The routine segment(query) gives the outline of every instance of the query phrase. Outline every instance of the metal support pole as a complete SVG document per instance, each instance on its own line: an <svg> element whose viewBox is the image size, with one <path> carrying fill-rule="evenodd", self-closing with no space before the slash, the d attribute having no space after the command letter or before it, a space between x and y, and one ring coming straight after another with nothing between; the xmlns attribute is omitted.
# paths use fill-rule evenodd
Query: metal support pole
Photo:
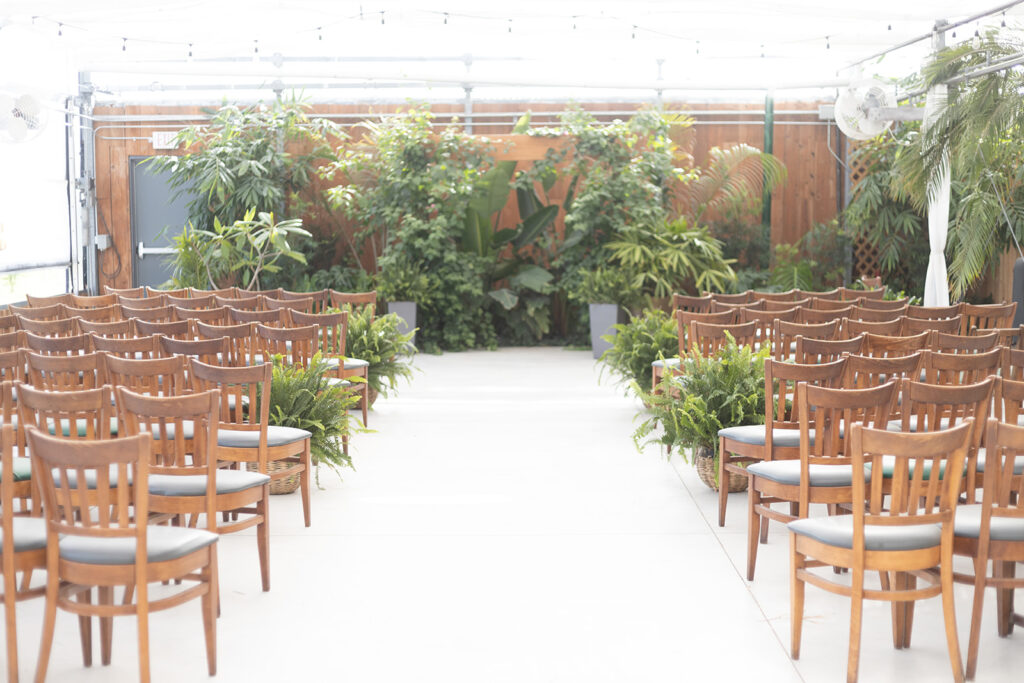
<svg viewBox="0 0 1024 683"><path fill-rule="evenodd" d="M769 154L773 153L774 103L773 92L769 91L766 95L765 99L764 116L764 135L763 152ZM762 218L762 222L770 237L771 223L771 194L767 188L767 178L763 176L764 185Z"/></svg>
<svg viewBox="0 0 1024 683"><path fill-rule="evenodd" d="M91 294L99 294L98 279L98 256L96 246L96 237L98 232L95 179L96 175L96 161L93 128L94 89L88 72L80 72L78 105L80 114L81 143L81 155L76 186L79 192L81 243L85 248L84 256L86 272L85 290Z"/></svg>
<svg viewBox="0 0 1024 683"><path fill-rule="evenodd" d="M473 114L472 93L473 87L468 81L471 69L473 58L471 54L466 53L463 60L465 65L467 80L463 85L464 93L464 121L463 123L466 133L473 134Z"/></svg>

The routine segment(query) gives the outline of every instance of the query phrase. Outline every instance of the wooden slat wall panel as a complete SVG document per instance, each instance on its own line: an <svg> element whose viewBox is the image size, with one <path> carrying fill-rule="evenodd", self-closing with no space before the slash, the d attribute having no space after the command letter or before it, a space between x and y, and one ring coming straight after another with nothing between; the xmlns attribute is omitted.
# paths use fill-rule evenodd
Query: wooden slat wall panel
<svg viewBox="0 0 1024 683"><path fill-rule="evenodd" d="M771 215L773 244L797 241L815 222L831 220L836 214L837 199L836 162L828 150L825 125L784 125L779 122L795 118L777 115L774 133L774 152L787 166L789 177L787 184L774 194ZM148 139L153 129L177 128L184 124L127 123L103 125L96 138L97 166L97 193L100 233L110 233L121 260L120 270L113 249L103 252L100 283L124 288L132 285L130 218L129 158L155 154ZM743 111L761 111L761 103L730 104L665 102L668 109L729 110L737 113L701 116L695 130L694 160L700 165L706 162L709 149L742 142L762 149L764 135L763 120L759 114L741 117ZM555 139L510 135L514 122L510 115L504 126L478 126L475 132L495 138L496 156L518 161L521 167L542 156ZM96 115L202 114L201 107L159 107L123 106L96 108ZM369 116L408 108L404 105L315 105L313 114L359 114ZM564 103L473 103L474 113L516 110L556 111L564 108ZM637 105L620 102L589 102L579 105L606 121L627 116L599 112L634 110ZM432 105L437 122L446 123L464 113L462 103ZM514 195L500 217L501 227L511 227L520 221ZM817 103L775 103L776 110L817 109ZM558 182L548 198L560 204L567 189L567 181ZM535 115L533 125L556 125L557 115ZM343 217L332 217L330 225L349 234L352 228ZM334 257L340 261L352 247L342 239ZM345 120L345 127L354 138L362 136L359 125ZM838 148L837 132L832 127L832 146ZM373 258L363 254L363 265L370 266ZM738 125L724 122L747 119L751 122ZM560 216L556 228L561 232L564 226ZM801 116L800 121L814 121L812 116Z"/></svg>

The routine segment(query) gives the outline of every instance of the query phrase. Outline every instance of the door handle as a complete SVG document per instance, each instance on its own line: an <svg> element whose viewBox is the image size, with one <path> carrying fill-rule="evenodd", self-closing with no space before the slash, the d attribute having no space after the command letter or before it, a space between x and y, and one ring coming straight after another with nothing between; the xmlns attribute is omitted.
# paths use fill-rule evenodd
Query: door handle
<svg viewBox="0 0 1024 683"><path fill-rule="evenodd" d="M139 242L137 247L138 257L141 259L148 255L171 255L175 253L174 247L146 247L143 242Z"/></svg>

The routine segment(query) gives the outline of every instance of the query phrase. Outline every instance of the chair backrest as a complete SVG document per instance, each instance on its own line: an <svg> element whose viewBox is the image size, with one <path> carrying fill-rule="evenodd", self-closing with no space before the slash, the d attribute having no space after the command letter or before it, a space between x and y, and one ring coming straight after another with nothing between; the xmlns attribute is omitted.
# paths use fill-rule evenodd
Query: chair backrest
<svg viewBox="0 0 1024 683"><path fill-rule="evenodd" d="M695 296L673 293L671 305L673 310L681 310L689 312L693 312L706 313L711 311L712 295L706 294L703 296Z"/></svg>
<svg viewBox="0 0 1024 683"><path fill-rule="evenodd" d="M181 356L173 356L165 358L145 359L130 359L107 355L106 359L107 377L111 384L118 387L125 387L136 393L159 397L178 396L188 392L185 374L185 359Z"/></svg>
<svg viewBox="0 0 1024 683"><path fill-rule="evenodd" d="M974 462L983 436L982 428L989 415L997 379L991 377L979 383L959 386L946 386L929 384L905 379L902 384L902 430L906 432L929 432L948 429L971 419L973 425L968 454L968 459Z"/></svg>
<svg viewBox="0 0 1024 683"><path fill-rule="evenodd" d="M877 357L857 354L848 354L846 370L841 386L850 389L863 389L882 385L895 379L900 380L907 378L919 381L921 373L921 369L925 361L925 352L920 351L904 356Z"/></svg>
<svg viewBox="0 0 1024 683"><path fill-rule="evenodd" d="M307 313L312 313L314 308L314 299L309 297L290 299L279 299L268 297L264 297L263 302L264 308L269 311L284 311L295 310Z"/></svg>
<svg viewBox="0 0 1024 683"><path fill-rule="evenodd" d="M163 321L157 322L134 319L135 334L142 336L155 335L168 336L179 339L186 339L191 338L192 330L192 325L189 320Z"/></svg>
<svg viewBox="0 0 1024 683"><path fill-rule="evenodd" d="M290 300L311 298L313 301L312 313L321 313L327 310L331 306L330 292L329 288L316 291L310 292L295 292L286 290L282 290L280 294L277 298L281 300Z"/></svg>
<svg viewBox="0 0 1024 683"><path fill-rule="evenodd" d="M261 431L261 449L265 449L267 428L269 423L269 402L261 399L269 395L272 379L272 364L268 362L259 365L240 367L225 367L208 364L192 359L189 364L189 374L193 390L199 392L217 390L219 394L219 414L220 426L235 429Z"/></svg>
<svg viewBox="0 0 1024 683"><path fill-rule="evenodd" d="M840 359L846 354L858 354L862 352L865 336L861 335L848 339L816 339L798 335L795 340L796 342L794 358L796 363L815 364L832 362Z"/></svg>
<svg viewBox="0 0 1024 683"><path fill-rule="evenodd" d="M937 320L957 317L961 315L962 311L962 305L960 303L947 306L926 306L909 304L907 310L907 315L914 318L921 319Z"/></svg>
<svg viewBox="0 0 1024 683"><path fill-rule="evenodd" d="M349 311L334 313L311 314L293 310L289 312L290 326L297 327L313 325L318 326L320 335L319 350L326 356L345 357Z"/></svg>
<svg viewBox="0 0 1024 683"><path fill-rule="evenodd" d="M66 318L51 320L34 320L19 317L18 320L20 329L39 336L52 337L65 337L74 335L80 333L76 320L72 318Z"/></svg>
<svg viewBox="0 0 1024 683"><path fill-rule="evenodd" d="M993 333L997 335L997 345L1009 348L1021 349L1024 348L1024 324L1018 327L1000 328L990 328L984 332ZM982 332L976 329L972 329L971 334L979 334Z"/></svg>
<svg viewBox="0 0 1024 683"><path fill-rule="evenodd" d="M49 296L37 296L26 294L26 301L29 307L36 308L49 307L54 305L71 303L71 293L64 293L64 294Z"/></svg>
<svg viewBox="0 0 1024 683"><path fill-rule="evenodd" d="M165 305L153 308L149 308L137 309L122 305L122 317L145 322L169 322L174 320L174 311L171 306Z"/></svg>
<svg viewBox="0 0 1024 683"><path fill-rule="evenodd" d="M24 355L25 351L22 349L12 349L12 350L0 352L0 381L6 382L15 381L25 381L25 366Z"/></svg>
<svg viewBox="0 0 1024 683"><path fill-rule="evenodd" d="M756 333L757 343L759 347L767 345L772 343L774 326L777 321L790 322L796 322L800 311L797 307L781 311L760 311L743 309L739 310L741 323L754 322L756 326Z"/></svg>
<svg viewBox="0 0 1024 683"><path fill-rule="evenodd" d="M679 349L680 355L686 354L690 348L689 336L691 323L695 320L720 324L727 324L737 322L739 313L734 309L711 313L694 313L676 309L674 313L677 323L677 332L679 340Z"/></svg>
<svg viewBox="0 0 1024 683"><path fill-rule="evenodd" d="M283 324L282 319L284 312L280 310L242 310L234 308L229 308L229 319L233 324L250 323L258 323L267 326L279 326Z"/></svg>
<svg viewBox="0 0 1024 683"><path fill-rule="evenodd" d="M1001 374L1003 378L1018 381L1024 381L1024 350L1016 349L1007 349L1004 353L1003 359L1002 372Z"/></svg>
<svg viewBox="0 0 1024 683"><path fill-rule="evenodd" d="M721 325L696 321L691 322L689 337L690 346L701 355L708 357L712 355L726 344L730 335L738 345L744 345L753 348L757 342L758 323L754 322Z"/></svg>
<svg viewBox="0 0 1024 683"><path fill-rule="evenodd" d="M962 353L944 353L932 351L927 352L924 365L925 373L925 381L931 384L957 385L972 384L982 381L991 375L997 375L1002 364L1003 351L1000 347L990 351L966 354Z"/></svg>
<svg viewBox="0 0 1024 683"><path fill-rule="evenodd" d="M111 294L117 296L124 296L130 298L144 298L146 293L143 286L128 288L115 288L108 285L104 285L104 292L107 294Z"/></svg>
<svg viewBox="0 0 1024 683"><path fill-rule="evenodd" d="M798 290L799 294L798 295L799 298L812 298L812 304L814 300L837 301L841 299L842 292L839 288L835 288L832 290L818 292L810 290Z"/></svg>
<svg viewBox="0 0 1024 683"><path fill-rule="evenodd" d="M765 301L761 300L741 303L723 302L715 300L711 304L709 311L703 314L709 313L714 314L730 311L751 310L762 311L766 310ZM680 311L685 309L676 309ZM701 314L701 312L696 313Z"/></svg>
<svg viewBox="0 0 1024 683"><path fill-rule="evenodd" d="M139 298L120 295L118 297L118 304L123 307L127 307L133 310L159 308L166 305L165 298L162 294L143 298ZM130 317L126 315L123 317Z"/></svg>
<svg viewBox="0 0 1024 683"><path fill-rule="evenodd" d="M14 508L15 490L15 484L13 475L0 478L0 525L2 525L2 544L0 552L4 558L13 558L15 553L13 519L16 513ZM14 449L16 445L16 435L14 427L9 422L5 422L0 428L0 471L11 473L14 469ZM38 503L34 503L32 509L33 514L38 508ZM0 391L10 392L9 386Z"/></svg>
<svg viewBox="0 0 1024 683"><path fill-rule="evenodd" d="M163 290L147 286L145 286L147 297L167 296L182 297L188 297L190 289L186 288L170 289Z"/></svg>
<svg viewBox="0 0 1024 683"><path fill-rule="evenodd" d="M801 322L808 324L817 324L839 320L849 317L853 310L853 306L847 306L841 309L831 310L822 310L804 307L801 308Z"/></svg>
<svg viewBox="0 0 1024 683"><path fill-rule="evenodd" d="M1024 454L1024 427L989 418L984 441L986 446L986 461L982 484L981 521L981 538L988 538L992 518L1016 518L1017 522L1024 516L1024 477L1019 474L1017 463Z"/></svg>
<svg viewBox="0 0 1024 683"><path fill-rule="evenodd" d="M999 335L993 331L987 334L969 335L950 334L939 332L932 332L931 350L947 353L974 353L992 350L998 346Z"/></svg>
<svg viewBox="0 0 1024 683"><path fill-rule="evenodd" d="M95 351L119 357L131 359L148 359L160 357L160 348L158 343L159 335L152 335L126 338L112 337L103 337L92 333L92 346Z"/></svg>
<svg viewBox="0 0 1024 683"><path fill-rule="evenodd" d="M262 296L243 292L235 295L226 297L217 295L214 295L214 303L218 306L226 306L238 310L256 311L262 309Z"/></svg>
<svg viewBox="0 0 1024 683"><path fill-rule="evenodd" d="M964 303L962 307L962 317L961 334L968 334L974 328L981 330L1008 327L1012 324L1017 306L1017 301L1005 304L989 304L975 305Z"/></svg>
<svg viewBox="0 0 1024 683"><path fill-rule="evenodd" d="M377 292L375 291L349 293L336 291L332 289L330 292L331 306L337 308L345 308L347 305L351 310L357 307L368 307L370 310L370 317L371 323L375 316L377 297Z"/></svg>
<svg viewBox="0 0 1024 683"><path fill-rule="evenodd" d="M922 332L917 335L905 337L866 333L865 338L864 354L876 357L905 356L909 354L929 348L932 333Z"/></svg>
<svg viewBox="0 0 1024 683"><path fill-rule="evenodd" d="M801 298L801 294L800 290L794 289L783 292L769 292L753 291L753 297L756 300L771 301L787 301L791 302Z"/></svg>
<svg viewBox="0 0 1024 683"><path fill-rule="evenodd" d="M215 325L197 321L194 324L196 334L199 339L214 339L224 337L228 338L229 348L227 365L234 366L243 366L253 364L253 358L256 351L255 344L255 332L253 323L246 323L234 325Z"/></svg>
<svg viewBox="0 0 1024 683"><path fill-rule="evenodd" d="M903 325L900 331L901 335L911 335L926 331L935 331L950 334L958 334L961 328L961 315L956 315L950 318L927 319L908 316L904 316L902 320Z"/></svg>
<svg viewBox="0 0 1024 683"><path fill-rule="evenodd" d="M82 320L100 322L109 322L121 320L122 316L121 306L118 304L112 304L107 306L80 308L68 306L64 306L64 315L69 318L75 318Z"/></svg>
<svg viewBox="0 0 1024 683"><path fill-rule="evenodd" d="M883 299L887 289L884 287L872 289L853 289L840 287L842 298L850 300L860 298Z"/></svg>
<svg viewBox="0 0 1024 683"><path fill-rule="evenodd" d="M25 345L27 349L40 353L56 355L76 355L91 352L91 338L87 335L79 335L56 337L45 337L36 335L30 332L25 332Z"/></svg>
<svg viewBox="0 0 1024 683"><path fill-rule="evenodd" d="M10 332L19 330L17 317L10 310L0 311L0 332Z"/></svg>
<svg viewBox="0 0 1024 683"><path fill-rule="evenodd" d="M216 304L214 295L210 294L196 297L176 297L166 296L165 299L168 305L182 309L189 310L198 310L214 308Z"/></svg>
<svg viewBox="0 0 1024 683"><path fill-rule="evenodd" d="M230 354L230 346L228 338L223 336L218 338L198 339L191 339L185 340L162 336L158 339L164 355L179 355L198 359L206 363L217 365L226 362Z"/></svg>
<svg viewBox="0 0 1024 683"><path fill-rule="evenodd" d="M64 304L57 303L49 306L41 307L34 307L9 305L8 308L9 313L19 319L32 320L56 320L64 318Z"/></svg>
<svg viewBox="0 0 1024 683"><path fill-rule="evenodd" d="M811 303L809 299L797 299L793 301L783 301L763 300L762 303L765 311L772 312L783 312L791 310L798 310L805 307L809 307Z"/></svg>
<svg viewBox="0 0 1024 683"><path fill-rule="evenodd" d="M745 303L753 301L753 293L750 289L743 292L730 294L711 292L704 292L702 296L709 296L715 301L727 303Z"/></svg>
<svg viewBox="0 0 1024 683"><path fill-rule="evenodd" d="M25 347L25 332L18 330L8 332L0 333L0 351L8 351Z"/></svg>
<svg viewBox="0 0 1024 683"><path fill-rule="evenodd" d="M889 310L878 310L855 305L851 318L867 322L886 322L900 319L905 314L906 306L897 309Z"/></svg>
<svg viewBox="0 0 1024 683"><path fill-rule="evenodd" d="M219 325L226 324L229 319L229 308L225 306L202 309L186 309L178 307L174 307L175 317L179 320L183 320L200 321L209 324L215 324Z"/></svg>
<svg viewBox="0 0 1024 683"><path fill-rule="evenodd" d="M70 306L81 309L107 308L118 303L117 296L111 293L100 295L70 295Z"/></svg>
<svg viewBox="0 0 1024 683"><path fill-rule="evenodd" d="M817 364L794 363L767 358L765 362L765 396L766 454L771 454L773 439L772 433L774 429L799 429L799 400L796 387L803 382L821 386L838 386L844 373L846 359Z"/></svg>
<svg viewBox="0 0 1024 683"><path fill-rule="evenodd" d="M28 382L34 387L50 391L73 391L98 388L106 384L105 359L103 354L94 352L76 356L58 355L46 355L29 352L25 352Z"/></svg>
<svg viewBox="0 0 1024 683"><path fill-rule="evenodd" d="M905 297L898 299L888 300L865 297L861 297L859 306L863 308L884 311L899 311L904 314L909 303L909 297Z"/></svg>
<svg viewBox="0 0 1024 683"><path fill-rule="evenodd" d="M225 298L232 298L236 297L238 292L236 287L231 287L216 289L200 289L193 287L189 287L190 297L196 298L206 296L217 296Z"/></svg>
<svg viewBox="0 0 1024 683"><path fill-rule="evenodd" d="M1003 422L1020 425L1024 414L1024 380L1017 380L1009 379L1004 376L996 382L994 405L992 415Z"/></svg>
<svg viewBox="0 0 1024 683"><path fill-rule="evenodd" d="M888 528L934 524L940 525L943 536L942 544L951 549L953 530L952 521L960 491L964 467L974 423L970 421L948 430L920 433L895 432L854 424L850 431L850 460L853 470L853 500L868 503L853 505L853 546L854 552L865 553L865 526L884 526ZM869 486L866 481L868 468L874 473L892 467L892 477L872 476ZM942 472L942 476L929 476L934 472Z"/></svg>
<svg viewBox="0 0 1024 683"><path fill-rule="evenodd" d="M109 440L116 436L113 429L114 419L110 385L84 390L57 392L49 391L16 382L15 386L19 398L18 402L19 422L25 429L36 428L61 438L72 440Z"/></svg>
<svg viewBox="0 0 1024 683"><path fill-rule="evenodd" d="M839 326L839 321L834 321L817 324L807 324L777 319L773 322L772 331L773 357L780 360L792 357L796 350L796 338L800 336L805 338L822 339L832 339L837 337Z"/></svg>
<svg viewBox="0 0 1024 683"><path fill-rule="evenodd" d="M264 360L269 360L276 355L282 356L287 363L308 368L311 357L317 352L319 343L319 327L315 325L287 328L278 328L255 324L256 342Z"/></svg>
<svg viewBox="0 0 1024 683"><path fill-rule="evenodd" d="M148 434L110 440L84 440L72 441L52 436L32 427L28 433L33 469L33 481L39 482L47 524L48 545L55 549L58 537L64 539L77 536L113 539L133 539L136 549L135 580L148 583L146 537L149 512L148 479L148 462L152 437Z"/></svg>
<svg viewBox="0 0 1024 683"><path fill-rule="evenodd" d="M239 298L250 295L280 299L284 288L280 288L252 290L243 290L239 289Z"/></svg>
<svg viewBox="0 0 1024 683"><path fill-rule="evenodd" d="M846 312L859 302L859 300L854 302L838 299L824 299L817 297L811 297L811 303L810 307L816 310L829 311L841 311Z"/></svg>

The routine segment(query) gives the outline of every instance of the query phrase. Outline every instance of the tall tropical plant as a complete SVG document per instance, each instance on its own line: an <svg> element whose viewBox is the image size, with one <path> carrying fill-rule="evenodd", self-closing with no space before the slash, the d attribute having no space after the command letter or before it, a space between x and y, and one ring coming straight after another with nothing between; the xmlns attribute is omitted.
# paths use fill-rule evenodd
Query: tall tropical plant
<svg viewBox="0 0 1024 683"><path fill-rule="evenodd" d="M673 208L677 214L687 216L696 224L707 222L709 213L728 214L755 214L760 213L763 193L770 192L785 182L787 175L786 168L777 157L746 144L739 144L726 148L713 147L709 153L709 160L706 166L697 170L687 181L673 185Z"/></svg>

